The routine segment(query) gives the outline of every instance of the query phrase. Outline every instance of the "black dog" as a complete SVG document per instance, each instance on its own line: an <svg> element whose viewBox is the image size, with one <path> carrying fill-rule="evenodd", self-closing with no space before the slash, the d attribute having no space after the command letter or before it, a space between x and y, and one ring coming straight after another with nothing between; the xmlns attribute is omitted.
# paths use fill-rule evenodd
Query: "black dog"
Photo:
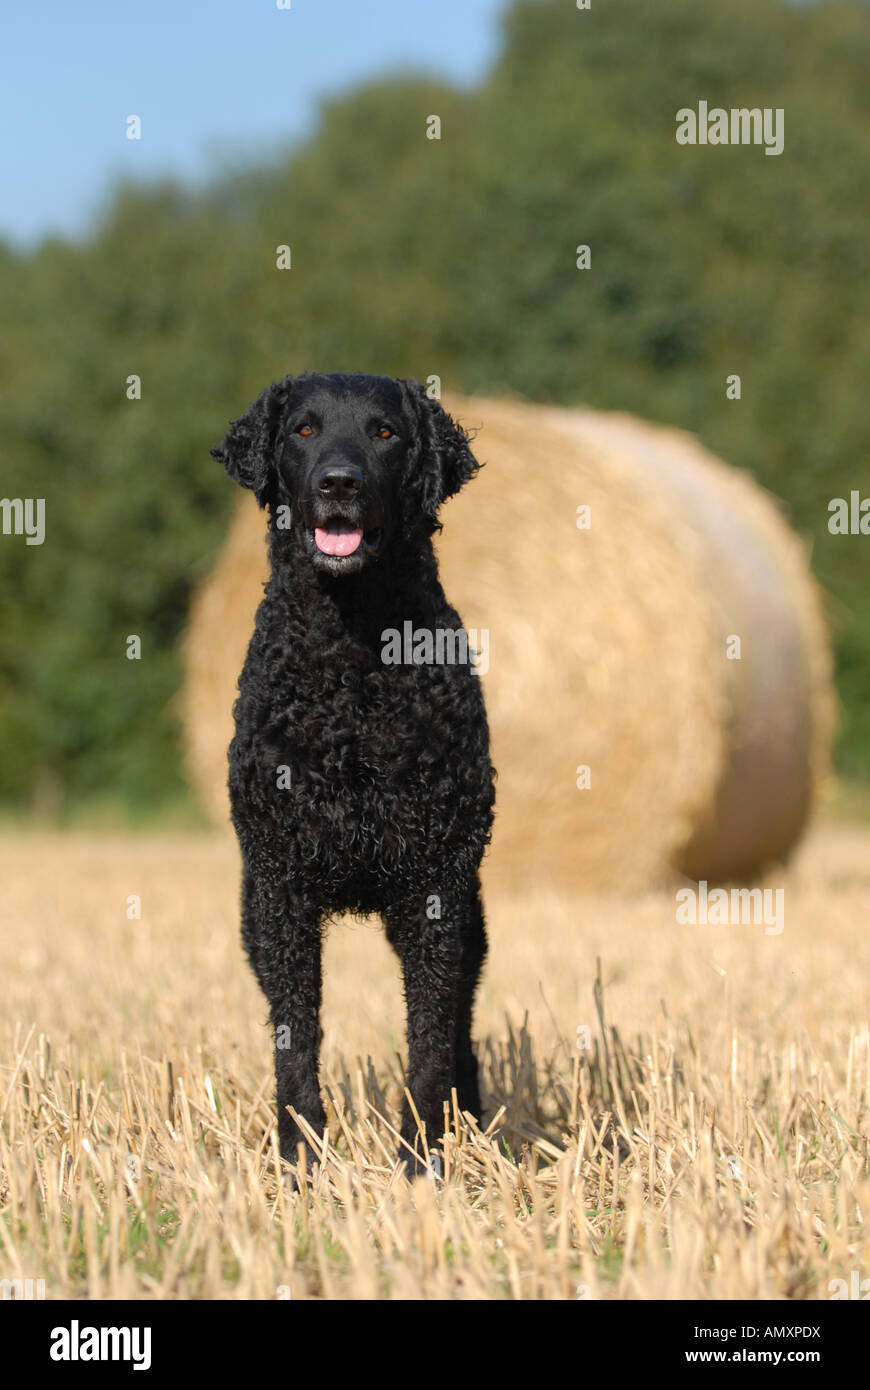
<svg viewBox="0 0 870 1390"><path fill-rule="evenodd" d="M490 833L494 795L486 716L478 680L463 652L461 619L444 599L432 545L440 504L476 473L466 434L417 383L358 375L304 375L271 385L211 452L269 511L271 574L239 684L229 776L233 820L243 856L242 938L268 1001L275 1035L279 1138L282 1156L294 1162L301 1132L286 1109L290 1105L321 1133L325 1120L318 1079L321 990L321 925L335 912L380 913L402 965L407 1009L410 1091L431 1147L443 1133L443 1105L455 1085L460 1109L480 1115L477 1063L471 1047L472 1000L486 950L477 871ZM391 634L413 632L417 659L399 665L386 655ZM420 1153L416 1121L405 1101L401 1137ZM421 1162L402 1146L413 1169Z"/></svg>

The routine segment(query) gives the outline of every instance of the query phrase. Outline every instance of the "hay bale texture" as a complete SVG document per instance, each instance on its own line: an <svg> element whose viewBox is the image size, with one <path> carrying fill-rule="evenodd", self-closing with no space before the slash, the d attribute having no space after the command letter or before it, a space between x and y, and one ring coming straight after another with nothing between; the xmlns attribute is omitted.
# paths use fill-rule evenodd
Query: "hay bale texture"
<svg viewBox="0 0 870 1390"><path fill-rule="evenodd" d="M801 544L782 519L773 500L748 478L719 462L688 435L622 416L503 400L451 398L444 405L475 434L475 454L486 465L471 485L444 508L438 545L444 588L469 628L489 633L489 667L484 682L498 776L496 827L483 875L505 885L641 889L675 871L711 880L749 878L785 858L801 835L827 765L833 718L830 657L817 591ZM263 516L246 495L218 563L194 602L186 643L185 721L190 778L216 823L227 824L226 758L235 688L267 572Z"/></svg>

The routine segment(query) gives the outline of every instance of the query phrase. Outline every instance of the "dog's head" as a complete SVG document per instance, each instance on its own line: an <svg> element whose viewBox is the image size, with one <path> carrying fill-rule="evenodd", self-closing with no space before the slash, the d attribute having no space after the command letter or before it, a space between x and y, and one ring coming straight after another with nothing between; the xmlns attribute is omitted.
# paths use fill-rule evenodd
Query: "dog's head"
<svg viewBox="0 0 870 1390"><path fill-rule="evenodd" d="M269 505L274 517L281 506L289 508L290 525L300 532L305 551L316 569L335 576L354 575L383 555L391 543L435 530L440 503L459 490L478 468L465 432L417 382L354 374L310 374L286 378L268 388L241 418L233 423L223 442L211 451L236 481L253 490L261 506Z"/></svg>

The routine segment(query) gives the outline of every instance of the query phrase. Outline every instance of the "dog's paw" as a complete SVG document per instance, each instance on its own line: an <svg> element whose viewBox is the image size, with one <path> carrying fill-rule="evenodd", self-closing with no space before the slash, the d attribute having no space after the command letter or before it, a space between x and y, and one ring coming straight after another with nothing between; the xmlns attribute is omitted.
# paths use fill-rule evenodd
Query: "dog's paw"
<svg viewBox="0 0 870 1390"><path fill-rule="evenodd" d="M300 1164L299 1154L297 1150L291 1155L282 1155L281 1167L282 1179L286 1191L292 1193L298 1192L307 1186L311 1186L316 1180L320 1172L320 1164L311 1149L306 1147L304 1157L304 1164Z"/></svg>
<svg viewBox="0 0 870 1390"><path fill-rule="evenodd" d="M288 1166L283 1175L285 1190L289 1193L295 1194L301 1192L315 1184L320 1170L318 1165L314 1162L307 1164L303 1177L298 1164Z"/></svg>

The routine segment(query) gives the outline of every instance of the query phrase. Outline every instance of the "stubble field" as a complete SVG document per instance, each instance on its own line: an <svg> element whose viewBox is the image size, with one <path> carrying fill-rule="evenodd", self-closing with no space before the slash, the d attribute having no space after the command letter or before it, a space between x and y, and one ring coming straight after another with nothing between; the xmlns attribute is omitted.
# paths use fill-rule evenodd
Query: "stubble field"
<svg viewBox="0 0 870 1390"><path fill-rule="evenodd" d="M238 861L233 841L214 833L126 835L3 831L0 921L0 1279L43 1279L46 1298L423 1298L427 1299L822 1298L870 1277L868 1146L870 831L823 824L774 887L784 887L785 929L777 936L750 924L687 926L676 922L674 890L628 898L509 893L489 882L486 893L490 947L475 1024L487 1111L481 1129L451 1114L445 1180L408 1182L396 1165L404 1038L399 969L376 922L341 922L330 927L326 943L323 1072L330 1128L322 1167L300 1193L280 1176L275 1141L271 1047L265 1006L243 956L237 928Z"/></svg>

